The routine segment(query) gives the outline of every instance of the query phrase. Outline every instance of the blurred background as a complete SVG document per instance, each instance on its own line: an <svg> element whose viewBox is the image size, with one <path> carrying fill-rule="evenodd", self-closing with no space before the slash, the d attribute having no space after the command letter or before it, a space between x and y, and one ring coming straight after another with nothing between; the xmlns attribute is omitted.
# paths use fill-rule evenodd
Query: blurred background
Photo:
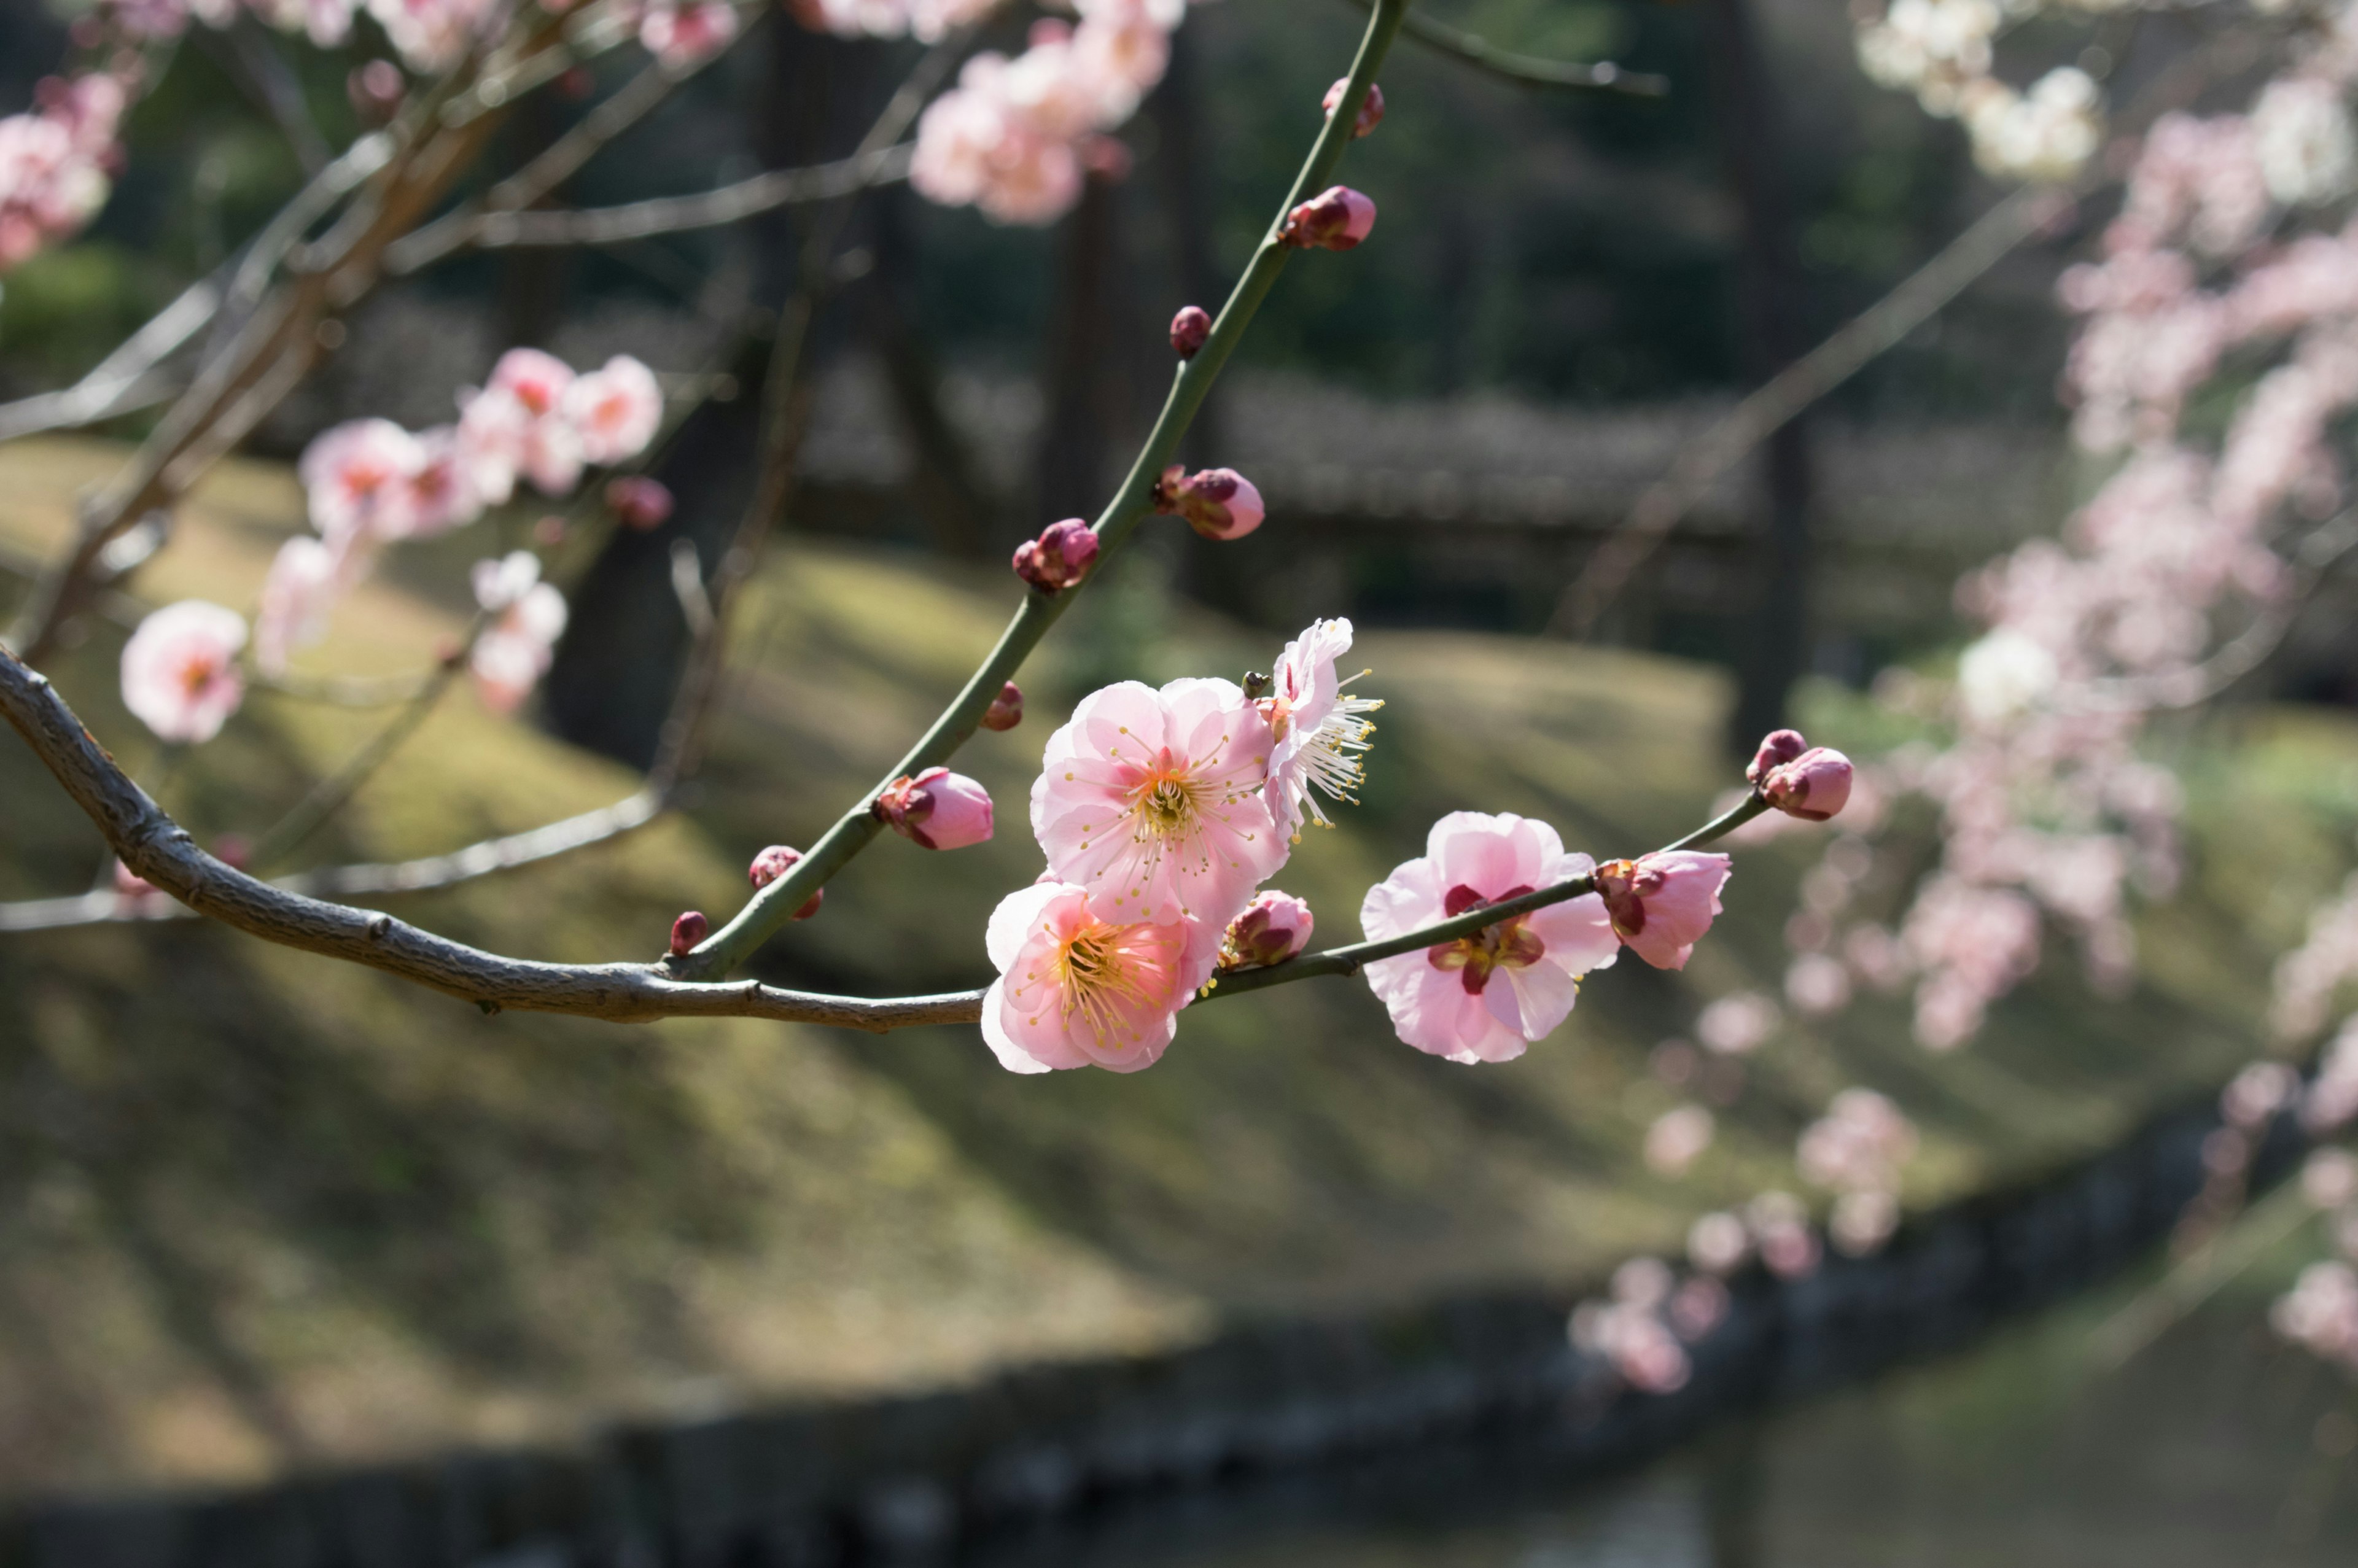
<svg viewBox="0 0 2358 1568"><path fill-rule="evenodd" d="M2090 1200L2082 1243L2007 1241L2027 1213L2132 1140L2207 1104L2255 1053L2270 968L2340 882L2358 822L2344 600L2330 596L2265 674L2156 743L2180 771L2194 849L2179 894L2140 914L2135 986L2121 997L2051 964L1998 1008L1971 1050L1934 1056L1909 1039L1907 1007L1873 995L1827 1022L1782 1016L1741 1063L1666 1051L1714 998L1780 989L1782 933L1812 862L1790 840L1746 852L1714 941L1680 974L1624 965L1592 983L1571 1026L1513 1065L1477 1074L1415 1054L1357 984L1287 987L1184 1019L1169 1060L1141 1077L1013 1078L967 1028L881 1038L735 1022L491 1017L399 982L185 922L0 936L0 1499L13 1563L776 1563L960 1554L1018 1563L1546 1564L2346 1563L2358 1548L2347 1379L2264 1320L2302 1256L2288 1224L2249 1243L2242 1268L2192 1292L2159 1244L2200 1180L2199 1127ZM1390 110L1346 176L1379 201L1376 237L1348 255L1296 260L1187 438L1191 463L1232 466L1267 498L1269 520L1231 545L1154 529L1076 608L1023 676L1032 718L963 754L1006 809L1023 798L1039 743L1104 682L1262 669L1305 622L1347 615L1389 704L1362 806L1309 838L1283 884L1347 941L1360 896L1453 808L1525 811L1615 855L1675 837L1735 778L1736 745L1779 722L1866 754L1909 739L1883 685L1942 672L1973 632L1952 596L1962 572L2052 532L2101 475L2073 450L2055 387L2069 339L2054 281L2109 216L2105 197L2061 205L1952 302L1729 468L1579 631L1567 589L1649 489L1765 380L1903 281L2006 194L1975 172L1962 133L1861 76L1840 6L1805 0L1433 0L1419 9L1535 56L1611 60L1671 85L1661 97L1535 91L1403 42L1382 74ZM1163 83L1121 134L1132 161L1052 227L1001 227L887 186L852 220L844 283L819 319L815 415L796 495L736 618L712 754L685 806L644 831L528 870L388 902L406 920L504 952L571 960L653 956L679 908L727 910L749 856L811 840L900 752L990 645L1012 587L1003 563L1048 520L1095 514L1160 407L1172 310L1217 304L1268 223L1365 17L1344 0L1217 0L1191 13ZM438 708L306 851L327 863L435 853L626 795L654 754L690 637L665 566L673 540L711 557L747 499L771 323L793 282L793 213L604 249L465 255L383 288L338 351L184 507L136 601L249 601L273 551L305 525L290 461L311 436L381 415L430 424L514 345L546 346L574 365L625 351L708 396L652 470L679 509L662 531L579 532L551 554L573 620L522 722L461 699ZM1779 1297L1704 1402L1658 1431L1551 1361L1565 1313L1625 1259L1679 1249L1696 1215L1791 1184L1792 1144L1832 1088L1880 1087L1909 1109L1924 1142L1906 1183L1913 1213L1984 1226L1969 1266L1953 1251L1827 1286L1903 1322L1943 1289L1971 1295L1971 1333L1951 1318L1794 1372L1795 1348L1851 1332ZM287 200L306 177L238 34L190 33L128 127L114 199L81 238L11 271L0 294L0 400L64 385ZM589 207L702 187L849 151L916 46L843 40L771 16L568 187ZM958 988L987 976L980 932L1038 856L1021 831L937 861L886 839L752 971L780 984L865 994ZM49 669L96 732L201 840L265 824L333 772L380 720L259 691L222 741L168 770L114 692L123 628L93 621ZM150 415L0 446L0 596L11 606ZM479 536L390 557L340 618L323 667L406 668L470 616ZM1251 1427L1255 1389L1387 1389L1368 1368L1474 1368L1466 1417L1395 1422L1396 1441L1201 1438ZM73 806L14 740L0 747L0 899L87 886L103 849ZM488 177L517 166L634 68L617 58L526 99L501 129ZM32 0L0 4L0 108L28 102L70 19ZM348 139L351 51L284 50L323 135ZM1720 1132L1686 1169L1645 1158L1664 1110L1700 1097ZM1151 1487L1033 1413L1212 1458L1141 1462ZM2198 36L2151 17L2114 70L2126 93ZM1507 1314L1490 1340L1451 1315L1469 1302Z"/></svg>

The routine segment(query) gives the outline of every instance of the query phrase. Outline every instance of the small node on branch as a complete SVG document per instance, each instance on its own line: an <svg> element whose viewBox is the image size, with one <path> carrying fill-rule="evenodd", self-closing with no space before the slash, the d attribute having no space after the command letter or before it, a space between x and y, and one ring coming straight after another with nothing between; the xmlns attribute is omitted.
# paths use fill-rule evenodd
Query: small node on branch
<svg viewBox="0 0 2358 1568"><path fill-rule="evenodd" d="M624 476L610 481L605 490L606 505L624 525L642 531L653 530L672 516L675 502L671 492L661 481L646 476Z"/></svg>
<svg viewBox="0 0 2358 1568"><path fill-rule="evenodd" d="M763 849L749 865L749 881L757 892L784 876L803 857L802 851L790 846L773 845ZM825 896L825 889L814 892L790 917L795 920L808 919L819 910Z"/></svg>
<svg viewBox="0 0 2358 1568"><path fill-rule="evenodd" d="M1219 949L1218 971L1270 967L1297 955L1306 947L1314 928L1314 915L1305 901L1274 889L1260 891L1227 928Z"/></svg>
<svg viewBox="0 0 2358 1568"><path fill-rule="evenodd" d="M987 790L974 780L936 766L912 777L903 776L881 792L871 809L878 819L921 847L932 849L952 849L989 840L994 832L993 806Z"/></svg>
<svg viewBox="0 0 2358 1568"><path fill-rule="evenodd" d="M1213 324L1211 315L1198 305L1187 305L1176 312L1170 328L1170 341L1174 353L1183 361L1192 360L1201 350L1209 338Z"/></svg>
<svg viewBox="0 0 2358 1568"><path fill-rule="evenodd" d="M1014 553L1012 566L1017 576L1044 593L1055 593L1082 581L1098 556L1099 545L1097 535L1084 520L1071 517L1050 525L1036 540L1024 542Z"/></svg>
<svg viewBox="0 0 2358 1568"><path fill-rule="evenodd" d="M476 1004L485 1016L495 1016L503 1011L501 1004L491 1000L479 1000Z"/></svg>
<svg viewBox="0 0 2358 1568"><path fill-rule="evenodd" d="M1386 112L1384 97L1379 85L1371 83L1357 114L1352 134L1355 139L1368 135L1382 120ZM1323 101L1323 108L1330 119L1349 85L1347 78L1337 80L1327 92Z"/></svg>
<svg viewBox="0 0 2358 1568"><path fill-rule="evenodd" d="M1001 732L1013 730L1021 723L1023 716L1023 695L1017 684L1011 680L1004 683L1001 691L989 706L979 721L984 730Z"/></svg>
<svg viewBox="0 0 2358 1568"><path fill-rule="evenodd" d="M1153 498L1156 512L1182 516L1195 532L1206 538L1225 541L1241 537L1258 529L1266 513L1259 490L1232 469L1212 469L1185 476L1183 466L1174 464L1165 470L1154 488Z"/></svg>
<svg viewBox="0 0 2358 1568"><path fill-rule="evenodd" d="M1284 243L1300 248L1324 248L1339 252L1356 248L1370 232L1378 212L1374 201L1361 192L1337 185L1295 207L1281 227L1280 237Z"/></svg>
<svg viewBox="0 0 2358 1568"><path fill-rule="evenodd" d="M701 912L692 910L684 913L676 919L670 934L669 953L674 957L687 956L709 933L709 921Z"/></svg>

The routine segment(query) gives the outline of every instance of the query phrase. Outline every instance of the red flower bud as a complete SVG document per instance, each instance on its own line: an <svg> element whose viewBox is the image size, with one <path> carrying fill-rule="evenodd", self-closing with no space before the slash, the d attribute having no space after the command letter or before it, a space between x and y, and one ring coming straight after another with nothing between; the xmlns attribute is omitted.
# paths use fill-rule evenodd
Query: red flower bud
<svg viewBox="0 0 2358 1568"><path fill-rule="evenodd" d="M1173 349L1181 361L1192 360L1208 340L1213 324L1211 316L1200 306L1189 305L1181 308L1173 319L1170 330L1170 341Z"/></svg>
<svg viewBox="0 0 2358 1568"><path fill-rule="evenodd" d="M1356 247L1370 232L1378 212L1371 199L1349 188L1336 186L1297 206L1288 216L1281 230L1281 238L1290 245L1343 251Z"/></svg>
<svg viewBox="0 0 2358 1568"><path fill-rule="evenodd" d="M685 957L708 935L709 924L703 913L690 910L676 917L671 931L669 951L673 957Z"/></svg>
<svg viewBox="0 0 2358 1568"><path fill-rule="evenodd" d="M1084 520L1074 518L1053 524L1036 539L1019 546L1013 557L1013 568L1018 576L1042 591L1052 594L1084 579L1098 553L1098 538Z"/></svg>
<svg viewBox="0 0 2358 1568"><path fill-rule="evenodd" d="M624 476L609 481L605 492L606 503L622 524L634 529L648 530L659 526L670 517L674 509L674 496L661 481L644 476Z"/></svg>
<svg viewBox="0 0 2358 1568"><path fill-rule="evenodd" d="M1366 136L1380 123L1385 114L1385 103L1380 85L1371 83L1357 113L1352 134L1355 139ZM1325 96L1323 106L1327 115L1331 117L1348 85L1347 79L1336 81Z"/></svg>
<svg viewBox="0 0 2358 1568"><path fill-rule="evenodd" d="M989 840L993 835L993 806L988 792L977 782L937 766L914 776L899 778L880 794L871 810L897 832L928 849L950 849Z"/></svg>
<svg viewBox="0 0 2358 1568"><path fill-rule="evenodd" d="M784 876L803 858L802 851L788 846L773 845L763 849L749 865L749 881L757 892ZM817 913L823 902L826 890L820 889L810 895L791 918L795 920L807 919Z"/></svg>
<svg viewBox="0 0 2358 1568"><path fill-rule="evenodd" d="M1755 757L1746 769L1746 781L1758 786L1770 771L1798 758L1808 747L1800 732L1790 730L1779 730L1766 736L1760 743Z"/></svg>
<svg viewBox="0 0 2358 1568"><path fill-rule="evenodd" d="M1013 681L1008 681L988 708L979 721L982 728L995 731L1011 730L1021 723L1023 712L1023 697L1020 688Z"/></svg>
<svg viewBox="0 0 2358 1568"><path fill-rule="evenodd" d="M1232 469L1212 469L1187 477L1178 464L1167 469L1154 490L1156 510L1182 516L1195 532L1207 538L1224 540L1238 538L1257 529L1266 514L1259 490Z"/></svg>

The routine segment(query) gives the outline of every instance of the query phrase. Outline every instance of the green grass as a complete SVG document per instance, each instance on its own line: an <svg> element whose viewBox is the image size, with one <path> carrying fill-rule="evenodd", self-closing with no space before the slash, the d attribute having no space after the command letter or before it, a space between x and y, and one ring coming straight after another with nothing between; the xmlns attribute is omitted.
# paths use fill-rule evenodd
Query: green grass
<svg viewBox="0 0 2358 1568"><path fill-rule="evenodd" d="M1717 993L1779 984L1782 925L1815 838L1801 834L1742 857L1724 922L1682 976L1628 962L1594 978L1571 1024L1513 1065L1467 1070L1409 1051L1357 981L1291 986L1190 1011L1170 1056L1147 1075L1007 1076L968 1028L870 1037L741 1022L626 1026L503 1014L191 923L16 936L0 948L0 1490L254 1476L290 1463L567 1435L621 1414L954 1380L1008 1361L1174 1343L1234 1313L1342 1309L1501 1281L1581 1278L1635 1249L1672 1245L1696 1210L1790 1178L1791 1139L1833 1088L1856 1080L1895 1094L1926 1130L1909 1197L1927 1203L2101 1146L2157 1106L2212 1087L2256 1049L2268 966L2317 895L2340 881L2358 807L2358 731L2337 716L2255 711L2163 739L2186 761L2199 842L2182 896L2142 921L2144 980L2125 1000L2093 998L2061 942L1973 1051L1932 1059L1909 1044L1902 1002L1871 998L1832 1028L1790 1027L1764 1050L1719 1142L1683 1182L1651 1177L1636 1160L1645 1125L1674 1098L1647 1075L1646 1053ZM1013 601L1006 575L797 540L773 552L739 625L740 675L694 811L565 861L396 903L404 918L502 951L570 960L654 956L680 908L730 909L752 850L810 839L897 755L989 645ZM1692 825L1731 773L1715 750L1725 685L1696 665L1466 633L1366 636L1385 711L1365 806L1303 843L1278 881L1312 901L1328 939L1355 938L1358 897L1454 807L1527 811L1599 855L1639 851ZM765 974L876 994L980 983L988 911L1040 868L1022 806L1041 742L1092 682L1267 667L1276 644L1171 602L1150 549L1113 571L1024 675L1032 716L964 754L1002 807L997 842L943 857L883 839L763 957ZM621 770L482 712L460 694L314 847L324 857L422 854L618 797L634 782ZM163 789L200 838L265 823L362 739L371 720L264 694ZM243 606L300 503L283 471L253 464L217 476L136 588L157 602L197 592ZM462 565L492 546L480 532L391 564L343 616L322 668L414 666L460 623ZM0 898L77 891L99 865L98 840L20 745L0 741ZM67 498L114 454L96 444L44 443L0 451L0 538L33 546L62 528ZM54 669L69 699L145 778L153 754L113 695L120 632L104 628ZM1811 694L1811 726L1837 741L1878 721L1839 692Z"/></svg>

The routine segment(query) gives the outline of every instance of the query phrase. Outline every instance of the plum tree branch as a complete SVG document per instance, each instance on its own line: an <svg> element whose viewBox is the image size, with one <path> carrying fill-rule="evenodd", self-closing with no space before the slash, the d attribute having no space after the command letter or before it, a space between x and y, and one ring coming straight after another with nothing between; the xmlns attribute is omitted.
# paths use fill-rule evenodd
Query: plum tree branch
<svg viewBox="0 0 2358 1568"><path fill-rule="evenodd" d="M1406 15L1402 30L1417 42L1495 78L1521 86L1558 91L1597 92L1645 98L1661 98L1669 95L1669 79L1657 75L1629 72L1610 60L1591 63L1556 60L1509 51L1489 44L1482 36L1412 10ZM1351 0L1363 10L1370 8L1372 0Z"/></svg>

